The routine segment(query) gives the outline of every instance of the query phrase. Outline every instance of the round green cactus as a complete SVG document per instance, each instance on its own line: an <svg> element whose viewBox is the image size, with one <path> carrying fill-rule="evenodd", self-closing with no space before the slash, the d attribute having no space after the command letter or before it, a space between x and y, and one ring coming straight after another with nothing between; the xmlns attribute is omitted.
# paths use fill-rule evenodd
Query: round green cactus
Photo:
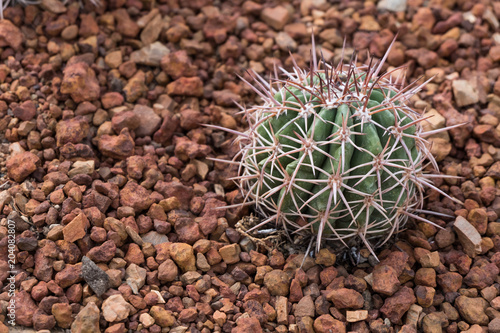
<svg viewBox="0 0 500 333"><path fill-rule="evenodd" d="M421 122L426 119L407 105L407 100L424 86L414 83L404 88L391 72L379 75L387 54L377 65L357 66L355 60L334 66L322 61L318 63L314 54L310 70L303 70L295 66L293 72L285 72L286 79L275 78L269 83L254 74L256 84L253 88L263 100L263 104L243 110L250 127L245 133L240 133L240 174L237 180L247 203L254 203L264 219L256 228L274 221L289 232L310 236L316 241L316 250L320 248L322 240L335 240L349 247L353 239L359 238L370 248L382 245L411 217L422 219L417 213L421 212L425 187L437 189L432 182L433 175L424 173L425 161L429 161L437 171L437 165L430 151L430 145L424 138L427 133L422 132Z"/></svg>

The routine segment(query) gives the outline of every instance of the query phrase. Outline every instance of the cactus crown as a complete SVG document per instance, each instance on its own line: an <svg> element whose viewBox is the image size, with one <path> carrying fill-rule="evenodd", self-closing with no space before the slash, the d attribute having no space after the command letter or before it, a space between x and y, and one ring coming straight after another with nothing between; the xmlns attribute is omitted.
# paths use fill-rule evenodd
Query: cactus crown
<svg viewBox="0 0 500 333"><path fill-rule="evenodd" d="M379 75L391 47L378 63L373 58L368 65L357 66L355 55L345 65L342 60L335 66L317 58L313 51L310 70L300 69L294 61L293 72L283 71L286 79L272 78L269 83L255 73L251 73L256 85L252 86L264 104L242 109L250 127L245 133L237 133L240 152L233 162L239 164L239 176L234 179L244 193L244 204L255 204L256 209L265 218L255 228L274 222L281 226L290 234L309 236L319 250L323 240L331 240L350 247L355 239L361 239L374 255L372 248L383 245L410 217L432 223L417 214L423 213L424 191L427 186L447 195L433 185L432 178L438 176L424 172L427 163L438 169L425 136L433 133L422 131L421 122L427 119L407 105L409 98L421 90L427 82L419 85L416 81L403 88L404 76L394 77L396 71Z"/></svg>

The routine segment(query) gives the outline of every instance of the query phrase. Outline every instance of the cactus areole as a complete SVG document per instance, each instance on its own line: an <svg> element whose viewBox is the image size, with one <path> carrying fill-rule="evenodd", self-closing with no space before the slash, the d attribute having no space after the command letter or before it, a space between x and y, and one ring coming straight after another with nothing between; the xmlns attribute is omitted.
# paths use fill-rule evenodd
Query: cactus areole
<svg viewBox="0 0 500 333"><path fill-rule="evenodd" d="M379 74L388 53L379 61L372 60L369 65L356 66L356 59L335 65L319 61L313 52L310 69L304 70L295 65L292 72L283 71L286 78L267 81L253 73L255 90L260 96L264 103L243 110L249 126L247 131L239 134L237 141L241 148L240 153L234 161L239 163L239 175L236 180L244 195L245 204L254 204L263 221L255 229L274 222L290 235L297 234L311 238L317 251L325 241L333 241L351 248L361 240L370 250L383 244L404 225L409 216L424 221L421 216L425 187L431 187L439 191L432 183L432 177L439 176L423 172L428 162L438 169L427 142L421 124L425 118L407 105L408 100L426 84L413 83L403 88L404 77L395 77L395 72Z"/></svg>

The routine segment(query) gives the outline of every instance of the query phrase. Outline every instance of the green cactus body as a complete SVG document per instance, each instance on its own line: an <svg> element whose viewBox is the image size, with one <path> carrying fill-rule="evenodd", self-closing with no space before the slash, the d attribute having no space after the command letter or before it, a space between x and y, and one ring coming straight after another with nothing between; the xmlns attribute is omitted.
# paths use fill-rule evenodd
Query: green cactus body
<svg viewBox="0 0 500 333"><path fill-rule="evenodd" d="M318 70L316 64L310 72L296 68L293 73L288 73L289 81L277 80L267 93L268 98L264 107L255 108L247 114L254 125L246 132L247 140L240 143L242 154L242 176L239 184L249 199L256 201L258 211L270 221L285 224L287 230L317 237L318 250L322 239L339 241L347 245L358 236L365 241L375 239L386 239L405 222L409 214L422 206L422 187L431 183L422 181L422 163L425 158L433 159L429 146L422 136L421 115L411 110L404 102L412 95L416 93L416 89L400 90L387 75L378 76L378 68L364 66L358 67L353 63L335 68L323 62L323 70Z"/></svg>

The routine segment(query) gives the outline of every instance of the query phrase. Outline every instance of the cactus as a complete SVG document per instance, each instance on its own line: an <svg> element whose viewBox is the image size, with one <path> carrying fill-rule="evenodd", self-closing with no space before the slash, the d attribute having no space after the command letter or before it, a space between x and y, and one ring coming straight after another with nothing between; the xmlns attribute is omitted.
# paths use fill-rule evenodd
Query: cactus
<svg viewBox="0 0 500 333"><path fill-rule="evenodd" d="M429 187L449 197L433 184L433 177L440 176L424 172L428 163L437 171L438 167L430 151L430 144L424 137L449 128L423 133L421 123L426 119L407 105L408 100L426 84L413 83L403 88L404 77L394 78L396 71L379 75L391 47L377 64L372 58L369 65L357 66L355 55L347 65L341 60L338 65L329 64L313 52L310 69L305 71L295 64L292 72L283 71L286 79L273 78L269 83L255 73L250 73L256 83L252 87L262 100L262 105L242 109L250 127L245 133L236 132L241 152L233 162L239 164L239 174L235 180L244 193L245 204L255 204L256 209L265 219L255 229L273 221L290 233L308 236L316 243L316 252L320 249L323 240L336 241L348 247L354 244L354 239L360 239L370 250L383 244L402 227L409 217L432 223L418 214L430 212L422 210L425 188Z"/></svg>

